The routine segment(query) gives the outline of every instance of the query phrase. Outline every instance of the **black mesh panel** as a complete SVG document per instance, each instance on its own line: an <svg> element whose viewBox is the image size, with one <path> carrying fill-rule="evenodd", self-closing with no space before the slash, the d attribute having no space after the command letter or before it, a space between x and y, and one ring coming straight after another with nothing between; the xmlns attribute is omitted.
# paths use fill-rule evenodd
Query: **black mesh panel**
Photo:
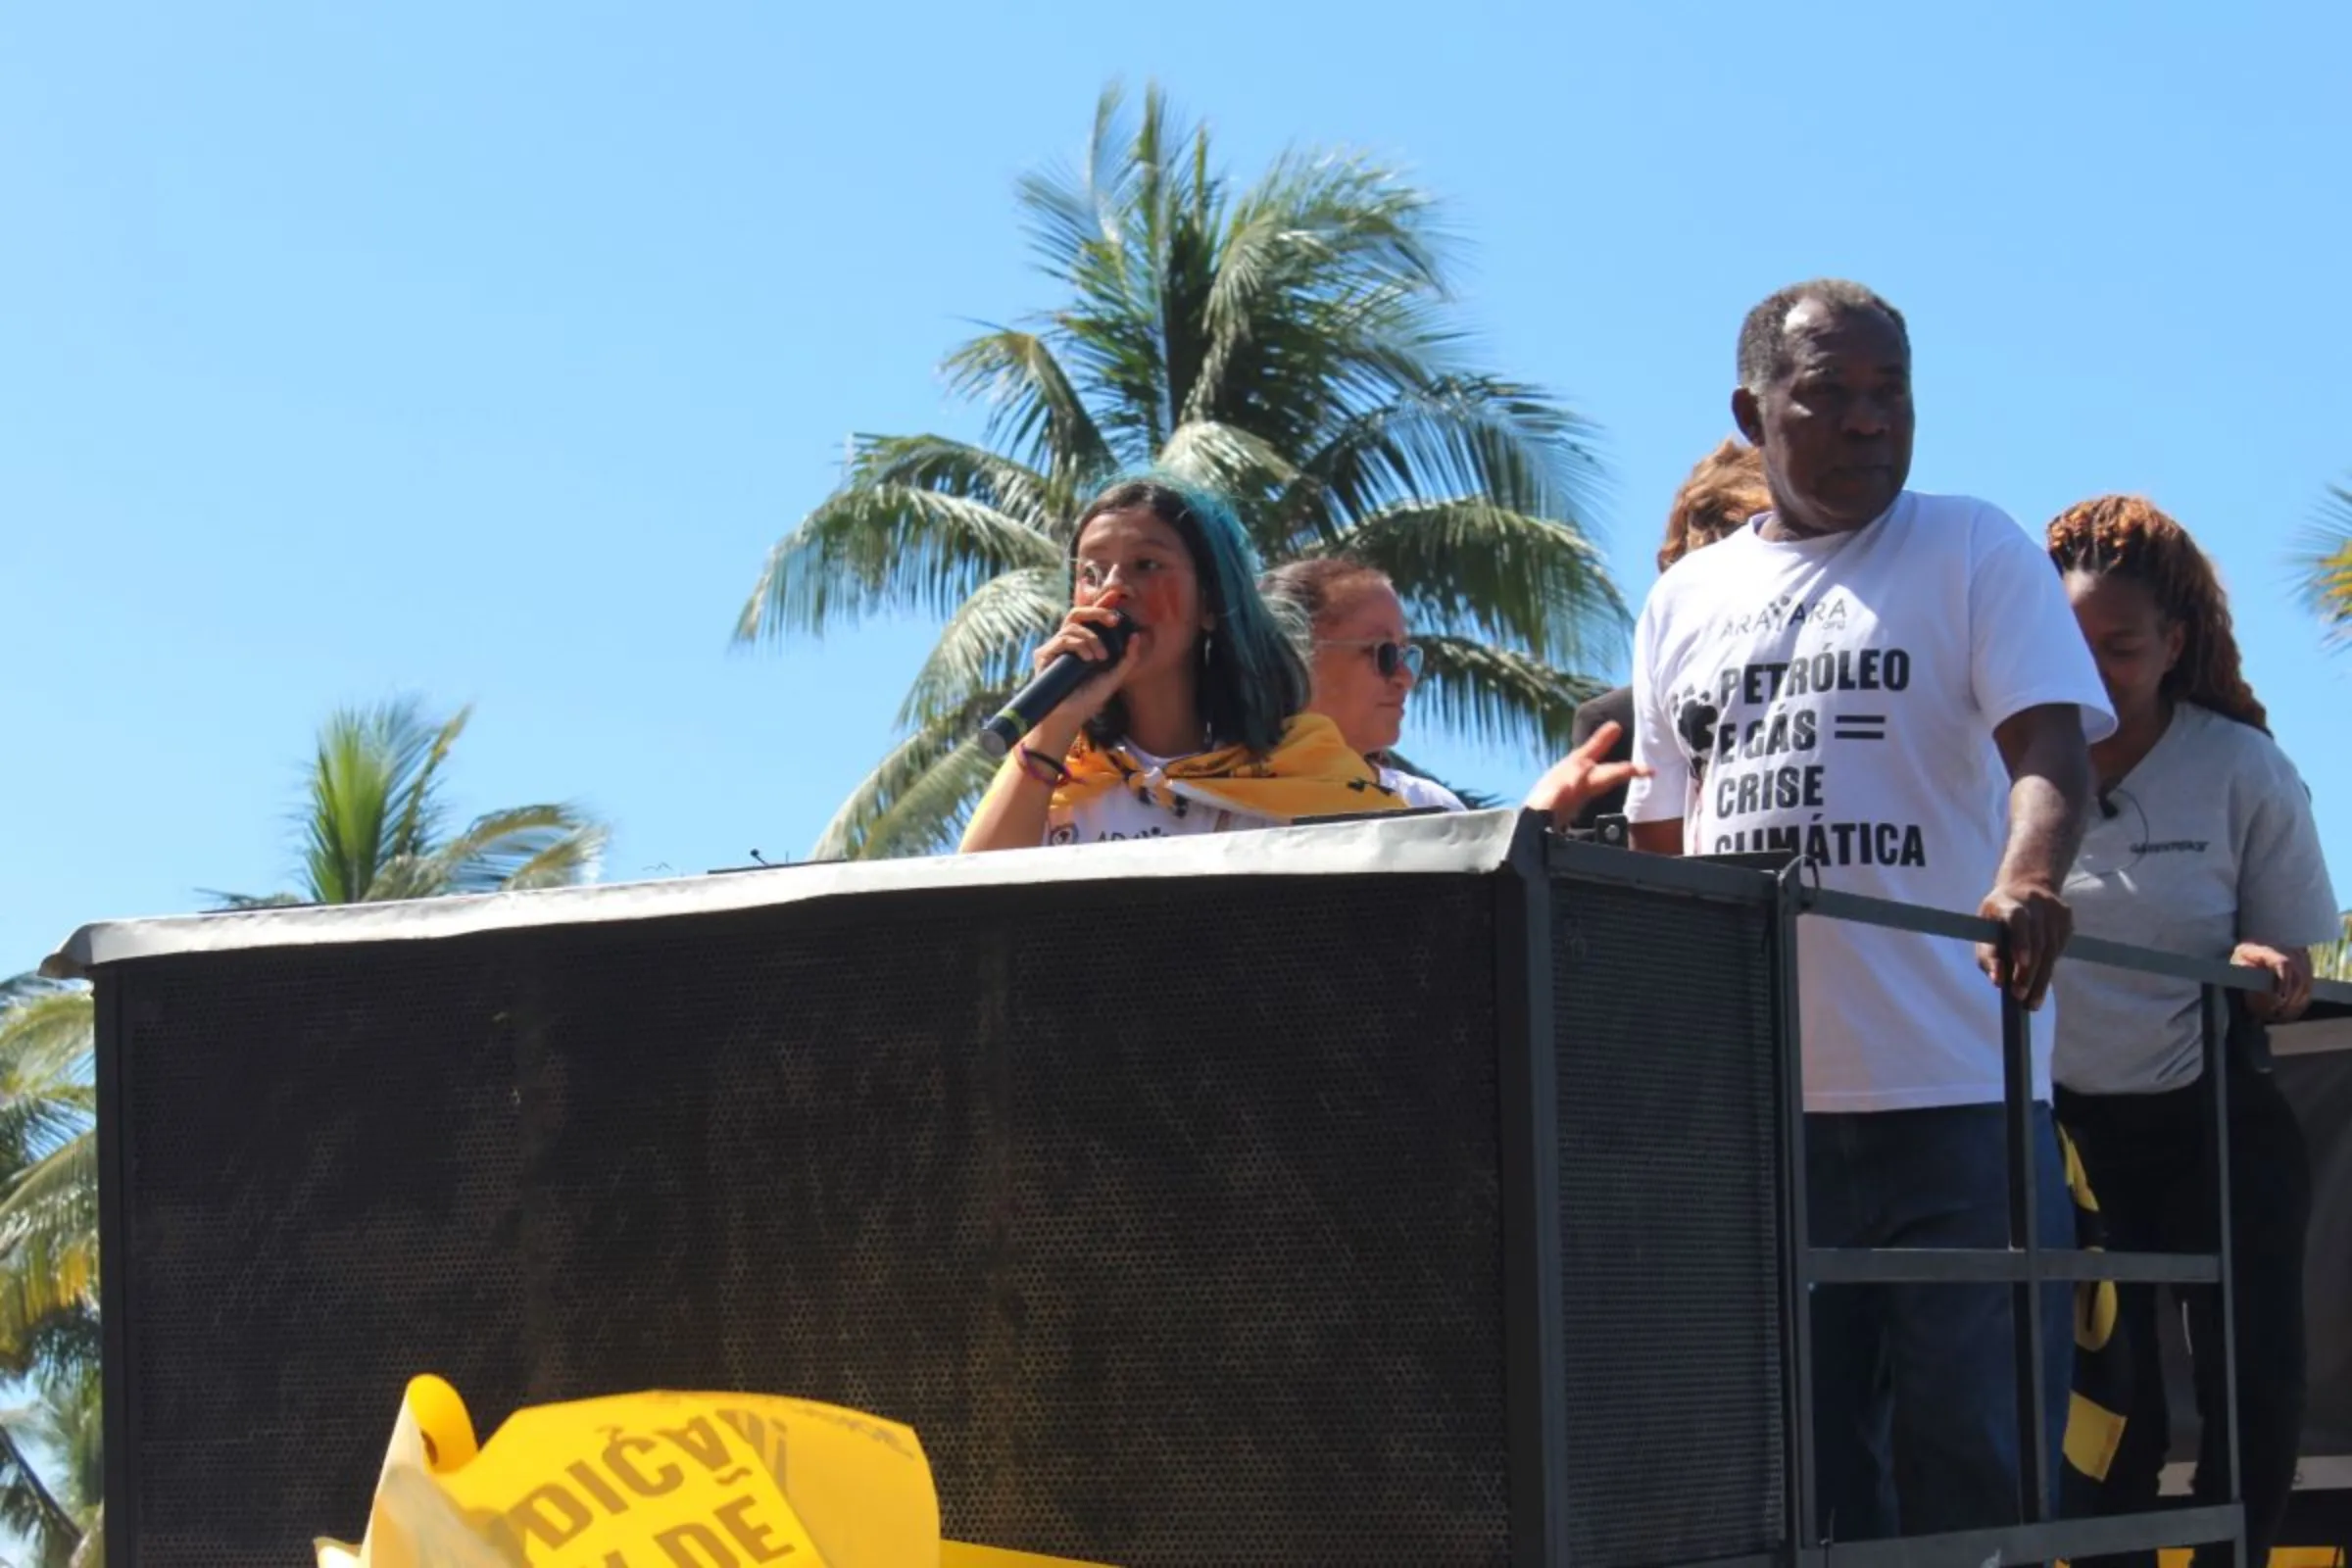
<svg viewBox="0 0 2352 1568"><path fill-rule="evenodd" d="M1635 1568L1760 1552L1780 1544L1784 1503L1771 966L1767 911L1561 880L1553 886L1554 977L1569 1460L1566 1512L1571 1563Z"/></svg>
<svg viewBox="0 0 2352 1568"><path fill-rule="evenodd" d="M1474 878L1161 883L846 901L741 914L413 944L160 960L110 975L122 1020L135 1504L125 1521L141 1568L239 1568L303 1560L316 1534L358 1536L404 1378L434 1369L466 1393L485 1433L518 1403L660 1386L793 1393L885 1413L921 1433L952 1537L1141 1568L1287 1563L1498 1563L1507 1557L1491 889Z"/></svg>

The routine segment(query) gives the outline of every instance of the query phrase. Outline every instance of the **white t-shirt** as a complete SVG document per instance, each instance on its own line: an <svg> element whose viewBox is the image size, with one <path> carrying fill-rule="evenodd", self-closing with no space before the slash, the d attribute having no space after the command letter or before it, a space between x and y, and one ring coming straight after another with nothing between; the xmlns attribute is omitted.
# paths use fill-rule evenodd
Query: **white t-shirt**
<svg viewBox="0 0 2352 1568"><path fill-rule="evenodd" d="M1435 808L1449 811L1459 812L1467 809L1463 802L1450 791L1431 780L1382 764L1374 764L1381 784L1403 799L1408 808Z"/></svg>
<svg viewBox="0 0 2352 1568"><path fill-rule="evenodd" d="M2306 786L2270 736L2195 705L2180 704L2157 744L2106 796L2107 807L2093 812L2081 856L2064 891L2082 934L2196 956L2226 958L2242 940L2289 950L2335 940L2340 922ZM2060 1084L2089 1094L2145 1094L2185 1086L2201 1073L2202 1021L2197 984L2062 958L2053 983L2062 1008L2052 1071Z"/></svg>
<svg viewBox="0 0 2352 1568"><path fill-rule="evenodd" d="M1805 856L1825 888L1972 914L1992 885L2006 839L2008 779L1991 734L1998 723L2031 707L2068 703L2082 708L2087 740L2105 738L2114 723L2092 661L2047 556L2000 511L1977 500L1905 492L1882 518L1849 536L1767 542L1756 523L1678 563L1652 589L1636 629L1635 758L1654 772L1631 785L1626 812L1633 821L1684 820L1689 854L1788 850ZM1994 1102L2003 1097L1999 997L1964 943L1810 916L1799 923L1800 1018L1806 1108L1819 1112L1874 1111ZM2047 1098L2051 1003L2034 1019L2034 1095Z"/></svg>
<svg viewBox="0 0 2352 1568"><path fill-rule="evenodd" d="M1270 827L1271 820L1176 794L1172 808L1162 808L1148 789L1161 782L1161 771L1173 759L1157 757L1126 742L1111 749L1136 771L1125 785L1101 791L1071 809L1056 806L1048 811L1047 846L1099 843Z"/></svg>

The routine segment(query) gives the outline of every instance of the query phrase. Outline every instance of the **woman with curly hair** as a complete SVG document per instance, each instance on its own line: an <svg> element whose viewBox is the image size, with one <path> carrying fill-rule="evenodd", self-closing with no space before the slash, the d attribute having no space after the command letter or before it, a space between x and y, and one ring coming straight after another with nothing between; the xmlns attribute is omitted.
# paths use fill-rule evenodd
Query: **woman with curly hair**
<svg viewBox="0 0 2352 1568"><path fill-rule="evenodd" d="M1686 556L1730 536L1772 506L1759 450L1741 441L1729 437L1694 466L1674 498L1655 564L1662 576ZM1631 685L1616 688L1580 706L1573 716L1571 744L1582 748L1606 725L1616 726L1605 760L1629 762L1632 756L1633 708ZM1595 827L1600 817L1623 812L1626 790L1622 786L1592 798L1581 808L1574 825L1584 828Z"/></svg>
<svg viewBox="0 0 2352 1568"><path fill-rule="evenodd" d="M2275 976L2269 994L2247 994L2237 1036L2301 1012L2313 982L2308 949L2336 935L2339 920L2305 784L2269 734L2266 711L2245 681L2225 594L2208 560L2181 526L2142 498L2108 496L2075 505L2049 523L2047 542L2119 719L2114 736L2090 747L2099 799L2065 895L2082 934L2258 967ZM2193 983L2082 963L2061 963L2056 974L2055 1109L2079 1148L2113 1249L2137 1251L2212 1251L2218 1248L2208 1112L2203 1102L2201 989ZM2240 1459L2249 1562L2265 1562L2291 1490L2304 1402L2303 1250L2311 1200L2308 1156L2294 1115L2253 1051L2231 1049L2228 1084ZM2123 1285L2119 1301L2132 1368L2130 1405L2099 1494L2107 1513L2154 1508L2169 1437L2153 1286ZM2216 1292L2184 1287L2174 1293L2188 1315L2203 1434L2195 1490L2200 1501L2224 1501L2230 1469L2220 1446L2223 1376Z"/></svg>

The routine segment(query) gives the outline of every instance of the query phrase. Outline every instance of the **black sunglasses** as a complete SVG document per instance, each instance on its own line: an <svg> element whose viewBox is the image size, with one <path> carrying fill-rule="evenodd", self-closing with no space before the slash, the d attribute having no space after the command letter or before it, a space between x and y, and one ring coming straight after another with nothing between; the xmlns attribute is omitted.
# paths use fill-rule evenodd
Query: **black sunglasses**
<svg viewBox="0 0 2352 1568"><path fill-rule="evenodd" d="M1377 671L1384 678L1393 677L1401 666L1417 679L1422 673L1425 652L1419 645L1384 640L1325 640L1324 646L1366 649L1371 652Z"/></svg>

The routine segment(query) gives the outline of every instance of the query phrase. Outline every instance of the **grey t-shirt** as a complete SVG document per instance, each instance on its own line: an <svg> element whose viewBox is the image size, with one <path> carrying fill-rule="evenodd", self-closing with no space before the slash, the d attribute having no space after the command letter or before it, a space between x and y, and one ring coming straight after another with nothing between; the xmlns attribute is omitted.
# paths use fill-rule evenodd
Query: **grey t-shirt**
<svg viewBox="0 0 2352 1568"><path fill-rule="evenodd" d="M2317 834L2308 790L2284 753L2264 733L2194 705L2180 704L2156 747L2094 808L2081 856L2064 888L2081 934L2195 956L2226 957L2243 940L2287 950L2332 941L2339 932L2338 910ZM2052 1076L2068 1089L2092 1094L2149 1094L2194 1082L2201 1070L2200 991L2193 983L2062 959L2054 983L2059 1003Z"/></svg>

